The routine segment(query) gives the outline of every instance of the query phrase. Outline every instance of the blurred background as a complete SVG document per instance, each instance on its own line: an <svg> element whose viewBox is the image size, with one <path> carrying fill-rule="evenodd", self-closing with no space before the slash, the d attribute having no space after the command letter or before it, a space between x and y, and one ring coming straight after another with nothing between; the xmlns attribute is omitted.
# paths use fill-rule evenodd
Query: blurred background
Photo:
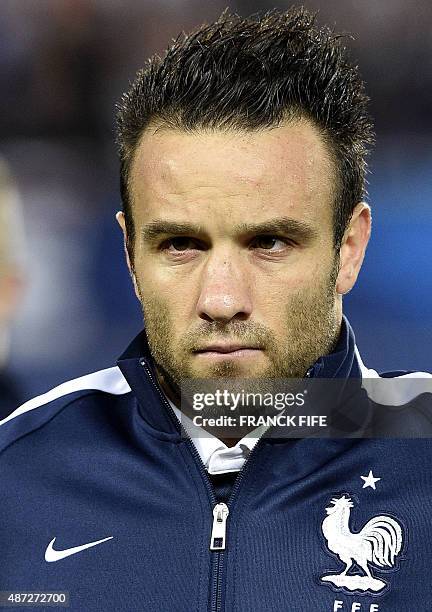
<svg viewBox="0 0 432 612"><path fill-rule="evenodd" d="M9 345L8 370L24 400L67 379L111 365L141 327L141 316L123 259L122 240L113 215L120 207L117 164L113 133L114 105L149 55L163 50L170 39L204 21L213 20L228 5L222 0L1 0L0 15L0 151L17 183L26 236L11 236L10 249L24 270L23 288L10 338L3 332L3 355ZM370 160L369 197L373 212L373 236L358 284L345 301L345 310L355 328L358 345L367 365L379 369L406 369L431 370L432 318L432 175L432 3L428 0L305 0L304 6L319 11L318 21L355 36L347 41L353 59L359 63L372 103L371 110L376 122L377 147ZM259 10L288 7L293 3L237 0L228 6L243 15Z"/></svg>

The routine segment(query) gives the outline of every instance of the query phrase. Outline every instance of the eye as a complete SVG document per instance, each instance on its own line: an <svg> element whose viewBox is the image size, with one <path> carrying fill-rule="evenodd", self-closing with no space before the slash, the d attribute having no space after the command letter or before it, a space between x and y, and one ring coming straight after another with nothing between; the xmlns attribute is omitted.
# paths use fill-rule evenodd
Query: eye
<svg viewBox="0 0 432 612"><path fill-rule="evenodd" d="M196 242L192 239L188 237L175 237L165 241L161 247L167 250L173 252L181 252L189 249L190 248L196 248L197 246Z"/></svg>
<svg viewBox="0 0 432 612"><path fill-rule="evenodd" d="M251 244L255 248L276 252L282 250L290 245L288 241L277 236L269 235L261 235L255 237Z"/></svg>

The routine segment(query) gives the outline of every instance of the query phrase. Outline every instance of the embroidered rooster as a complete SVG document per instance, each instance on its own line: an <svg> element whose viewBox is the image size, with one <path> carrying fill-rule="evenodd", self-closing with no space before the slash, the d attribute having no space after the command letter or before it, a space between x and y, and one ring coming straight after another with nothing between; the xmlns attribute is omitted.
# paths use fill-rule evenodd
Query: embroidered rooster
<svg viewBox="0 0 432 612"><path fill-rule="evenodd" d="M322 531L330 551L336 554L345 565L343 572L339 574L333 574L322 577L321 580L331 582L337 586L344 587L351 591L356 590L364 591L369 590L376 592L382 589L386 583L373 577L367 563L383 568L390 568L394 566L396 557L402 548L402 530L398 522L389 516L381 515L374 517L367 522L360 532L354 534L349 527L350 510L354 505L348 496L344 496L330 500L333 505L326 508L327 516L322 523ZM355 563L364 571L365 575L346 575L351 566Z"/></svg>

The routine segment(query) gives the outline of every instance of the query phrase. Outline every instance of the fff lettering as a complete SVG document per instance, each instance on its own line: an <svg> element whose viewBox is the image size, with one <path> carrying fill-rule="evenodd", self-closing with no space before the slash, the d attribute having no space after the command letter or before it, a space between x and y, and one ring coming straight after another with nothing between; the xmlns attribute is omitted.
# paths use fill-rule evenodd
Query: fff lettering
<svg viewBox="0 0 432 612"><path fill-rule="evenodd" d="M348 612L346 611L353 612L379 612L379 608L378 604L365 605L358 602L352 602L351 606L348 604L340 600L335 600L334 603L333 612L343 611Z"/></svg>

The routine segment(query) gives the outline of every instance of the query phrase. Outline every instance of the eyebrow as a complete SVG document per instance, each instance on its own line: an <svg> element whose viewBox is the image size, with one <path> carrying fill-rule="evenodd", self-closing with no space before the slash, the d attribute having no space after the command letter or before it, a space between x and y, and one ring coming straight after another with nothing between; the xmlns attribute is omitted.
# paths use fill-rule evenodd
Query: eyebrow
<svg viewBox="0 0 432 612"><path fill-rule="evenodd" d="M240 235L283 233L288 234L292 237L302 242L308 242L317 237L318 233L317 230L307 223L287 217L278 217L257 224L251 223L241 223L233 227L233 233ZM164 235L187 236L196 235L205 233L201 225L185 222L174 222L167 220L159 219L155 219L142 227L141 234L144 240L153 241Z"/></svg>
<svg viewBox="0 0 432 612"><path fill-rule="evenodd" d="M141 229L141 234L144 240L148 240L149 241L154 240L163 235L187 236L192 235L201 234L202 230L201 226L195 224L174 222L161 219L156 219L143 226Z"/></svg>
<svg viewBox="0 0 432 612"><path fill-rule="evenodd" d="M250 223L241 223L235 227L236 232L246 234L259 234L284 233L296 238L301 241L307 242L310 241L318 236L318 231L308 223L288 217L279 217L256 224Z"/></svg>

